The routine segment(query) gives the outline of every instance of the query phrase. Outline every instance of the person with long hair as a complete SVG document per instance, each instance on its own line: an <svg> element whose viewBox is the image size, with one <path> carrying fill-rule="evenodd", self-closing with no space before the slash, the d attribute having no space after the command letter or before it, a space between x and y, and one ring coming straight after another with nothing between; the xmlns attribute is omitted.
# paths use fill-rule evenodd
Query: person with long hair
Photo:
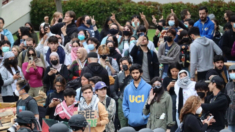
<svg viewBox="0 0 235 132"><path fill-rule="evenodd" d="M17 65L17 61L13 52L9 51L4 53L4 60L3 67L1 67L0 71L2 78L4 82L3 86L1 88L1 93L3 101L4 102L14 102L18 100L18 98L15 94L17 80L25 78L24 77L20 67Z"/></svg>
<svg viewBox="0 0 235 132"><path fill-rule="evenodd" d="M117 61L118 65L120 64L119 60L123 57L117 52L114 41L107 41L106 44L109 49L110 53L108 56L113 58Z"/></svg>
<svg viewBox="0 0 235 132"><path fill-rule="evenodd" d="M153 129L151 130L158 128L163 128L169 132L170 132L169 126L170 127L172 126L176 123L173 121L172 108L172 100L170 95L169 95L167 91L166 92L162 86L162 82L160 77L154 77L151 81L152 89L150 90L148 100L147 100L143 109L143 113L146 115L150 114L150 120L148 120L147 127L148 128ZM156 118L156 117L160 117L161 118Z"/></svg>
<svg viewBox="0 0 235 132"><path fill-rule="evenodd" d="M13 52L16 58L17 59L21 51L20 52L19 46L13 46L11 51Z"/></svg>
<svg viewBox="0 0 235 132"><path fill-rule="evenodd" d="M169 27L165 28L165 30L170 29L170 28L175 30L177 33L179 29L179 20L176 15L175 13L172 13L168 15L166 21L166 26L167 26ZM174 40L176 43L178 40L178 36L177 34Z"/></svg>
<svg viewBox="0 0 235 132"><path fill-rule="evenodd" d="M60 12L55 12L53 15L51 22L51 26L53 26L58 23L59 23L59 19L62 19L63 18L63 14Z"/></svg>
<svg viewBox="0 0 235 132"><path fill-rule="evenodd" d="M125 27L124 25L123 32L123 37L122 37L120 42L118 46L119 49L123 56L124 56L124 52L127 51L128 51L130 44L130 39L133 34L133 30L132 30L131 26L126 25Z"/></svg>
<svg viewBox="0 0 235 132"><path fill-rule="evenodd" d="M100 36L100 40L101 40L109 34L110 34L109 31L109 26L113 23L113 19L112 21L111 17L108 17L105 22L101 31Z"/></svg>
<svg viewBox="0 0 235 132"><path fill-rule="evenodd" d="M53 84L53 80L55 79L56 75L60 74L61 75L67 80L69 75L69 70L68 72L67 66L63 65L65 64L60 64L60 60L59 56L56 52L52 52L49 57L50 61L50 65L52 66L48 66L46 69L43 80L44 84L46 84L47 87L46 92L47 90L47 95L52 92L54 91Z"/></svg>
<svg viewBox="0 0 235 132"><path fill-rule="evenodd" d="M87 30L89 32L90 36L90 37L94 37L98 39L99 41L100 39L100 35L96 25L96 22L93 15L93 17L87 16L89 15L85 15L83 16L78 18L76 24L78 31L83 30Z"/></svg>
<svg viewBox="0 0 235 132"><path fill-rule="evenodd" d="M69 79L67 80L71 80L80 76L81 74L82 69L86 66L87 66L88 62L87 61L87 52L85 48L79 47L81 48L78 48L76 53L76 57L69 68L69 70L68 68L70 74L69 75Z"/></svg>
<svg viewBox="0 0 235 132"><path fill-rule="evenodd" d="M72 45L73 42L78 42L76 43L80 44L80 42L78 38L78 33L74 32L76 33L74 33L69 37L71 38L70 42L69 42L65 45L65 49L64 47L66 53L69 54L71 53Z"/></svg>
<svg viewBox="0 0 235 132"><path fill-rule="evenodd" d="M77 88L76 91L76 93L75 100L78 101L84 100L81 90L82 88L82 86L88 85L89 83L89 79L92 78L92 74L88 73L86 73L82 75L81 78L81 87ZM95 90L92 91L95 92Z"/></svg>
<svg viewBox="0 0 235 132"><path fill-rule="evenodd" d="M80 41L78 40L74 41L71 43L71 49L70 53L67 53L68 58L69 60L69 64L72 64L73 61L76 60L77 56L76 53L77 55L77 51L80 47Z"/></svg>
<svg viewBox="0 0 235 132"><path fill-rule="evenodd" d="M44 91L43 90L43 81L42 81L44 69L44 64L40 58L37 58L36 53L36 51L31 47L29 47L27 53L26 53L28 57L28 62L24 62L22 65L22 71L24 75L26 80L28 81L30 88L28 94L32 97L38 96L40 90Z"/></svg>
<svg viewBox="0 0 235 132"><path fill-rule="evenodd" d="M175 83L176 82L178 78L178 74L181 69L181 67L179 63L177 62L178 63L174 63L170 64L167 72L167 78L166 76L163 80L163 84L162 85L166 91L168 91L172 99L172 103L173 104L172 107L173 105L172 109L173 107L172 113L173 117L173 121L176 121L176 95L174 91L174 87ZM177 124L175 124L175 125L171 127L171 131L174 132L177 128Z"/></svg>
<svg viewBox="0 0 235 132"><path fill-rule="evenodd" d="M119 67L117 61L114 59L110 57L107 56L111 53L110 52L109 48L105 45L101 45L100 47L99 45L98 52L100 56L98 63L100 63L107 71L110 76L113 75L114 75L119 71Z"/></svg>
<svg viewBox="0 0 235 132"><path fill-rule="evenodd" d="M44 108L46 108L46 115L50 115L49 116L50 119L54 119L54 114L56 106L61 103L64 99L64 96L63 91L65 90L66 82L65 78L61 75L56 75L53 81L52 82L53 88L55 88L55 91L49 94L46 100L46 102Z"/></svg>
<svg viewBox="0 0 235 132"><path fill-rule="evenodd" d="M210 20L214 23L214 28L215 30L213 36L213 40L219 47L219 43L221 39L221 34L219 30L220 30L219 23L219 21L215 19L212 19L214 20Z"/></svg>
<svg viewBox="0 0 235 132"><path fill-rule="evenodd" d="M115 36L116 36L116 37L118 41L119 44L122 37L123 36L119 35L119 26L117 24L113 23L109 25L109 34L105 37L102 39L101 44L101 45L106 44L104 43L108 40L107 39L110 35Z"/></svg>
<svg viewBox="0 0 235 132"><path fill-rule="evenodd" d="M78 39L80 43L81 47L83 47L87 49L87 48L86 45L87 47L87 42L86 41L89 37L88 33L89 35L88 31L84 30L79 30L78 33Z"/></svg>
<svg viewBox="0 0 235 132"><path fill-rule="evenodd" d="M108 36L108 37L105 44L107 44L108 41L113 41L114 46L116 51L121 55L121 53L118 47L118 40L116 36L112 35Z"/></svg>
<svg viewBox="0 0 235 132"><path fill-rule="evenodd" d="M31 29L27 27L23 27L23 26L19 28L18 31L17 35L17 39L14 43L14 45L17 45L19 46L23 43L21 42L27 38L25 36L31 37L30 30Z"/></svg>
<svg viewBox="0 0 235 132"><path fill-rule="evenodd" d="M37 34L34 30L34 28L32 24L33 23L27 22L25 24L26 27L30 28L30 32L32 37L37 45L38 42L38 39Z"/></svg>
<svg viewBox="0 0 235 132"><path fill-rule="evenodd" d="M209 120L209 118L202 121L201 120L197 115L201 114L202 110L201 104L200 97L196 96L190 96L186 101L180 112L180 121L184 123L183 124L182 130L185 132L205 132L210 125L215 121L213 118Z"/></svg>

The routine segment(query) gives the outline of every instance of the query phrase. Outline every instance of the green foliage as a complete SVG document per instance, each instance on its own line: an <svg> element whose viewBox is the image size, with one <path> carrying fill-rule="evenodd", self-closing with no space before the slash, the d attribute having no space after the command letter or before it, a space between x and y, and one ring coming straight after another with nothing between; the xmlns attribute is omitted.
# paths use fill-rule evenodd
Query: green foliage
<svg viewBox="0 0 235 132"><path fill-rule="evenodd" d="M64 13L69 10L73 10L76 14L76 18L86 15L95 16L98 27L102 27L106 19L111 16L111 12L116 14L116 18L122 26L126 21L130 20L131 16L135 14L139 14L141 11L145 14L149 24L152 24L152 14L158 19L163 15L166 20L167 15L171 13L172 8L180 20L180 12L184 9L188 9L190 12L192 17L195 21L199 19L198 12L198 8L201 6L205 6L208 8L209 12L215 14L216 18L222 23L223 17L225 10L231 10L235 13L235 2L230 2L226 3L221 0L212 1L208 2L203 2L197 5L190 3L181 3L183 2L173 3L162 4L155 2L142 2L136 3L130 0L71 0L67 1L63 1L62 5ZM30 11L31 21L37 30L40 23L44 21L44 16L48 15L52 19L53 14L56 10L55 1L53 0L32 0L31 5L31 13Z"/></svg>

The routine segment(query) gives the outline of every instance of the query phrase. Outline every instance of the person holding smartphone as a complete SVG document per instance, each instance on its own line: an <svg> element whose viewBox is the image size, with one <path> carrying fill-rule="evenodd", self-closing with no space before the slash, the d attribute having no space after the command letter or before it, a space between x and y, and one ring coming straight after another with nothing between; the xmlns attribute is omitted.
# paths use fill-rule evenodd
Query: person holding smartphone
<svg viewBox="0 0 235 132"><path fill-rule="evenodd" d="M27 54L28 58L28 62L24 62L22 66L22 70L26 80L28 81L30 88L28 94L32 97L38 96L40 90L43 90L43 85L42 80L44 69L44 65L41 59L36 57L36 53L34 49L30 47L31 48L28 48Z"/></svg>
<svg viewBox="0 0 235 132"><path fill-rule="evenodd" d="M1 88L1 93L3 100L3 102L14 102L18 100L18 98L15 94L14 92L16 88L16 86L17 80L25 78L24 77L20 67L18 66L17 65L17 61L13 52L9 51L4 53L4 61L3 66L0 70L0 73L4 82L3 86Z"/></svg>

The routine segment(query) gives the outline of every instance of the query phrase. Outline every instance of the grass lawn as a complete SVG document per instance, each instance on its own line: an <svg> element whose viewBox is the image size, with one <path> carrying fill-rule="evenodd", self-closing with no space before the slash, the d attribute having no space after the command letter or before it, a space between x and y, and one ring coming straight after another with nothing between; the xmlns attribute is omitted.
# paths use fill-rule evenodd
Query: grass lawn
<svg viewBox="0 0 235 132"><path fill-rule="evenodd" d="M149 29L148 32L148 36L149 40L153 41L153 38L155 34L155 29ZM16 34L13 35L15 41L17 38ZM39 36L39 32L37 32L38 37ZM101 29L97 29L100 31L101 31Z"/></svg>

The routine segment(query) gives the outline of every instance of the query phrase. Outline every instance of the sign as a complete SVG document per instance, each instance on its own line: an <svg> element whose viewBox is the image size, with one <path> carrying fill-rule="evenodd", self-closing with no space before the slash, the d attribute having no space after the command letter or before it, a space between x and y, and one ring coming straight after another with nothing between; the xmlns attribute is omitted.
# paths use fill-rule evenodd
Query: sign
<svg viewBox="0 0 235 132"><path fill-rule="evenodd" d="M83 111L78 111L78 114L84 115L84 116L89 124L90 124L90 127L96 127L98 118L98 112L93 110L87 110Z"/></svg>

